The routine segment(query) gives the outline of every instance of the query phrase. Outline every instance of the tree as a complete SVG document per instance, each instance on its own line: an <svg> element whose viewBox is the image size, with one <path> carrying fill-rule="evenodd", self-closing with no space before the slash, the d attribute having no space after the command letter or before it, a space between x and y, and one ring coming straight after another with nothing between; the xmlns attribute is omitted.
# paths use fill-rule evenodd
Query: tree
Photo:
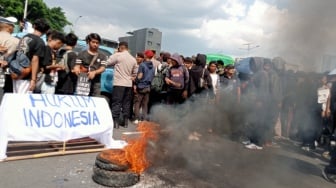
<svg viewBox="0 0 336 188"><path fill-rule="evenodd" d="M63 31L63 28L67 25L71 25L71 23L66 19L65 14L62 9L63 8L59 7L50 8L42 1L44 0L29 0L28 3L27 20L28 20L33 23L35 19L41 18L45 18L48 22L50 24L51 28L56 30ZM19 20L23 20L25 0L17 1L19 0L0 0L0 6L4 7L3 13L0 15L5 17L9 16L13 16L17 18Z"/></svg>

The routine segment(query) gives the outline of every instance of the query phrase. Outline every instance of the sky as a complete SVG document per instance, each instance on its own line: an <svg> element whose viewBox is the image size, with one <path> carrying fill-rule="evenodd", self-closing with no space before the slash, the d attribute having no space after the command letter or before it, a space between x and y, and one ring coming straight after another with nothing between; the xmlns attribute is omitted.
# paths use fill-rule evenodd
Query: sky
<svg viewBox="0 0 336 188"><path fill-rule="evenodd" d="M289 61L294 62L317 61L321 59L321 55L326 53L334 55L336 38L331 34L336 30L335 24L330 18L335 18L336 1L330 0L307 0L303 1L299 0L209 0L205 1L187 0L125 0L121 1L105 0L86 1L78 0L44 0L48 7L61 7L64 11L67 18L72 24L76 34L81 38L92 32L96 32L105 38L117 41L119 37L127 36L126 32L144 28L158 28L162 33L162 51L175 52L188 56L200 53L220 53L237 57L255 56L274 57L280 56Z"/></svg>

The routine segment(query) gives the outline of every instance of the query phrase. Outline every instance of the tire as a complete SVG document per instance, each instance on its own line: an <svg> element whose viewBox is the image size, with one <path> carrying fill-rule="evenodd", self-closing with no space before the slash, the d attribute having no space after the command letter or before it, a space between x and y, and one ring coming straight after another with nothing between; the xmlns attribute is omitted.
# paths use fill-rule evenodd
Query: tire
<svg viewBox="0 0 336 188"><path fill-rule="evenodd" d="M96 158L96 160L95 164L99 167L106 170L123 171L128 169L130 166L128 163L127 165L112 163L114 162L105 159L100 156L100 154L98 154Z"/></svg>
<svg viewBox="0 0 336 188"><path fill-rule="evenodd" d="M129 167L129 165L118 165L111 163L107 163L104 161L99 160L101 159L96 159L95 163L96 165L97 166L102 169L112 171L124 171L128 169Z"/></svg>
<svg viewBox="0 0 336 188"><path fill-rule="evenodd" d="M95 182L101 185L113 187L124 187L131 186L139 182L139 174L133 172L127 171L111 171L105 170L100 168L95 165L93 168L93 173L94 171L92 178Z"/></svg>

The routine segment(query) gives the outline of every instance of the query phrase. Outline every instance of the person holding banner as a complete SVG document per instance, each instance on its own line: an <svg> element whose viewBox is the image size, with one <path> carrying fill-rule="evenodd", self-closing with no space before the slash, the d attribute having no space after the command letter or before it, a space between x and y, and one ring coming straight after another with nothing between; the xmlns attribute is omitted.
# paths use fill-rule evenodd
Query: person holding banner
<svg viewBox="0 0 336 188"><path fill-rule="evenodd" d="M105 71L106 65L106 61L107 57L102 53L98 51L101 41L101 37L96 33L92 33L86 36L86 41L88 45L88 49L83 51L79 53L76 62L76 64L80 65L80 70L74 71L78 75L78 79L75 94L80 95L87 95L91 96L104 97L101 94L101 87L100 83L101 77L101 73Z"/></svg>

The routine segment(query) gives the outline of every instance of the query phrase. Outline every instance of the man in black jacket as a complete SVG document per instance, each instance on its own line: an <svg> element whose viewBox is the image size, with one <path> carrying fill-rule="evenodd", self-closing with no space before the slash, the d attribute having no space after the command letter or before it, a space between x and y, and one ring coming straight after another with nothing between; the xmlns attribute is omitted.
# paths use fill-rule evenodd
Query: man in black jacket
<svg viewBox="0 0 336 188"><path fill-rule="evenodd" d="M210 92L209 93L210 98L214 98L214 93L213 93L211 77L209 72L206 68L206 55L202 54L197 54L194 64L189 70L189 75L190 79L188 87L188 96L191 97L191 100L195 100L195 97L199 96L203 97L206 96L206 92ZM205 84L202 87L200 83L201 78L203 78Z"/></svg>

